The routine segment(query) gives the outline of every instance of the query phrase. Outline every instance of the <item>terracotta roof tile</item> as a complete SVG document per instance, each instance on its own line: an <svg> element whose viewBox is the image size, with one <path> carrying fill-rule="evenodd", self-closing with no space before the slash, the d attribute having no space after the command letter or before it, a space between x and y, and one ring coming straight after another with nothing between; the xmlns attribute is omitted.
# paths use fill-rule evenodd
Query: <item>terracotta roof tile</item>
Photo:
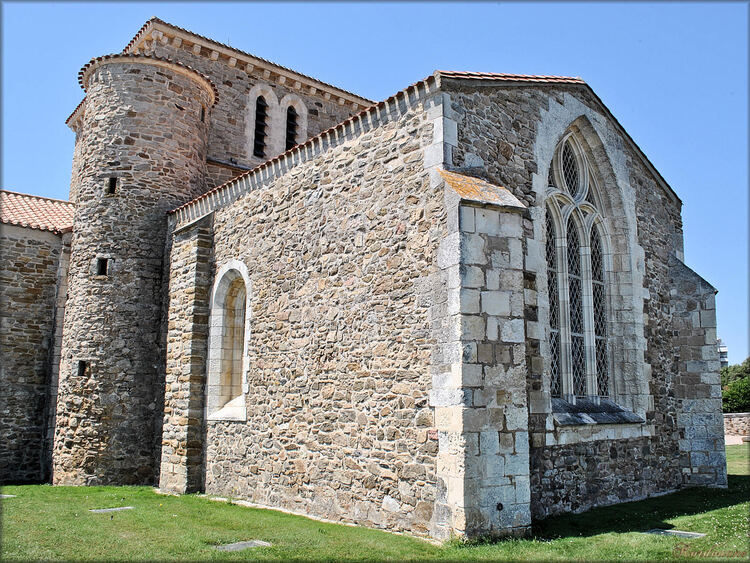
<svg viewBox="0 0 750 563"><path fill-rule="evenodd" d="M579 77L574 77L547 75L528 75L501 73L473 72L467 71L437 71L437 73L446 78L471 79L505 81L525 82L546 83L558 83L587 84Z"/></svg>
<svg viewBox="0 0 750 563"><path fill-rule="evenodd" d="M70 202L4 190L0 190L0 222L3 223L58 233L72 228L75 210L75 205Z"/></svg>
<svg viewBox="0 0 750 563"><path fill-rule="evenodd" d="M527 207L513 195L510 191L503 187L495 185L481 179L441 169L439 172L447 184L460 196L462 200L467 200L483 204L489 204L509 208L525 209Z"/></svg>

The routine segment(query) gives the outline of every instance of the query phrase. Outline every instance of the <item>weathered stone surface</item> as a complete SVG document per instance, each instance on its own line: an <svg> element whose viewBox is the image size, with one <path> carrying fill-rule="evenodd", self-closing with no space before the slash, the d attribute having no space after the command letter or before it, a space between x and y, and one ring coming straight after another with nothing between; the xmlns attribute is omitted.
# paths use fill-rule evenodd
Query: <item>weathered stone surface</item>
<svg viewBox="0 0 750 563"><path fill-rule="evenodd" d="M42 482L48 475L44 462L45 409L50 382L50 370L54 340L56 283L62 247L62 236L52 233L3 223L0 227L0 389L0 483L31 482Z"/></svg>
<svg viewBox="0 0 750 563"><path fill-rule="evenodd" d="M162 264L166 231L165 211L204 191L208 123L200 120L202 108L209 108L211 92L197 76L154 65L142 58L99 63L89 78L86 111L77 136L77 165L73 179L76 209L68 282L69 295L64 322L54 449L53 478L57 484L129 484L154 482L154 426L160 386L157 378L162 355L159 345ZM97 275L97 259L108 258L107 276ZM106 192L112 177L118 179L115 194Z"/></svg>

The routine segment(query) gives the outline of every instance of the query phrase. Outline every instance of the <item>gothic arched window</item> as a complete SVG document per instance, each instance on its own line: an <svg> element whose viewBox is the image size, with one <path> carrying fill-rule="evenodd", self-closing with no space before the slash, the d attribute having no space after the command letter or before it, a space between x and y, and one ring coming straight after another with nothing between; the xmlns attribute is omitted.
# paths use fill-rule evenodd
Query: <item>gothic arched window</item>
<svg viewBox="0 0 750 563"><path fill-rule="evenodd" d="M586 158L575 138L569 135L558 146L550 168L546 215L546 254L549 312L550 378L550 392L553 397L580 397L593 396L608 397L610 393L608 339L606 256L601 211L596 203L596 183Z"/></svg>

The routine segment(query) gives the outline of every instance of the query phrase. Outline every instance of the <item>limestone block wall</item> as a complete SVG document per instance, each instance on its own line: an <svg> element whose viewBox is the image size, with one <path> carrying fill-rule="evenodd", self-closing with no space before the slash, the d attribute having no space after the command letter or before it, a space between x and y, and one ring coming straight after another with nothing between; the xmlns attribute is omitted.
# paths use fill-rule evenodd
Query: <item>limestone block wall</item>
<svg viewBox="0 0 750 563"><path fill-rule="evenodd" d="M46 476L44 457L45 406L50 376L50 353L53 346L54 318L57 274L62 245L61 236L50 232L0 223L0 390L0 483L42 482Z"/></svg>
<svg viewBox="0 0 750 563"><path fill-rule="evenodd" d="M185 230L175 233L170 250L169 263L166 374L164 392L164 415L160 463L159 485L162 490L192 492L203 489L203 451L204 431L202 411L204 407L209 307L209 295L211 284L212 227L209 217Z"/></svg>
<svg viewBox="0 0 750 563"><path fill-rule="evenodd" d="M724 421L724 433L727 435L731 435L750 436L750 413L729 413L723 415Z"/></svg>
<svg viewBox="0 0 750 563"><path fill-rule="evenodd" d="M160 366L163 357L160 343L162 263L166 233L166 211L204 191L208 128L207 113L215 98L211 84L197 73L174 64L147 58L118 55L94 61L82 71L82 82L87 91L86 109L80 128L77 152L80 160L74 179L77 203L71 253L60 368L53 459L54 484L119 484L152 483L154 478L153 440ZM107 260L104 274L100 270L100 260ZM114 194L108 191L114 177Z"/></svg>
<svg viewBox="0 0 750 563"><path fill-rule="evenodd" d="M265 73L263 69L245 65L217 52L215 59L209 46L197 46L186 39L180 39L178 46L173 38L168 39L162 33L157 40L146 41L140 51L180 62L198 70L210 78L219 90L219 101L211 112L208 157L227 161L233 160L240 164L252 167L284 151L283 136L286 125L286 109L291 102L304 106L306 113L304 121L305 137L301 142L341 122L361 109L361 104L356 109L349 103L339 103L338 99L317 90L313 95L308 88L295 88L293 82ZM269 105L269 144L267 158L259 158L252 155L252 146L254 135L255 101L258 95L263 95Z"/></svg>
<svg viewBox="0 0 750 563"><path fill-rule="evenodd" d="M676 424L679 434L683 483L690 485L727 486L724 432L724 418L721 411L720 363L716 343L716 332L715 289L678 259L672 257L670 270L672 285L670 303L673 315L675 335L673 339L678 373L674 381L674 396L677 404L676 413Z"/></svg>
<svg viewBox="0 0 750 563"><path fill-rule="evenodd" d="M434 376L430 399L440 437L438 475L445 484L445 510L451 513L450 532L470 536L489 534L525 534L531 525L530 500L528 412L525 389L526 382L523 286L522 206L508 210L491 207L449 204L448 213L455 216L455 232L444 239L440 249L440 266L447 273L449 333L439 364L449 369Z"/></svg>

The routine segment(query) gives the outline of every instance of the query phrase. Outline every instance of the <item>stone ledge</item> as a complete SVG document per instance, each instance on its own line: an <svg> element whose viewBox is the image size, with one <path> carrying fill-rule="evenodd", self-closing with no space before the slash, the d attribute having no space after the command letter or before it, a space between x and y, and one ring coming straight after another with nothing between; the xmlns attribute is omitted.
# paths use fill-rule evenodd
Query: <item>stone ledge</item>
<svg viewBox="0 0 750 563"><path fill-rule="evenodd" d="M608 399L593 400L579 397L574 404L558 398L552 398L552 405L553 419L556 426L572 426L596 424L623 424L646 423L642 417L621 407Z"/></svg>

